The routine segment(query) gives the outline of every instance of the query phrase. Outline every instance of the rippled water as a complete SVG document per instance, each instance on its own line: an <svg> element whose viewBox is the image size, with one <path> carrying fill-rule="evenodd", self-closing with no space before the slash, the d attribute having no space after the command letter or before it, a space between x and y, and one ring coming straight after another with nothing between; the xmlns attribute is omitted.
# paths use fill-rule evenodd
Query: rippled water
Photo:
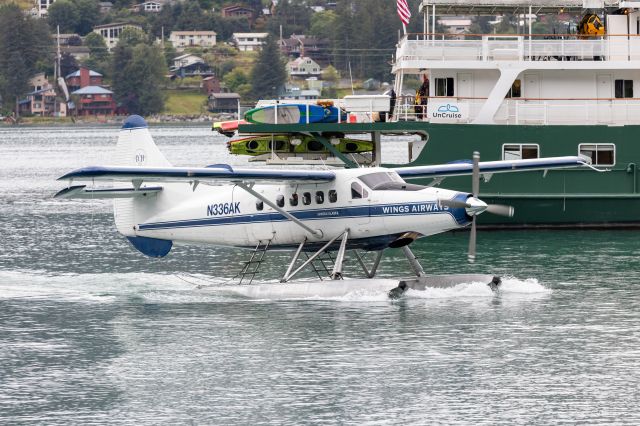
<svg viewBox="0 0 640 426"><path fill-rule="evenodd" d="M435 273L493 273L508 277L496 295L481 284L468 283L452 289L411 292L399 301L391 301L374 285L335 297L296 298L285 295L253 299L226 280L237 272L246 252L206 247L176 247L166 259L152 261L136 252L116 233L107 201L55 201L50 198L62 185L54 178L78 166L105 163L114 146L117 128L0 128L0 423L89 424L96 423L177 424L335 424L473 424L640 423L640 309L639 232L629 231L480 232L478 262L471 267L465 263L466 233L446 234L413 245L426 270ZM174 164L244 163L243 159L226 155L223 140L204 127L154 127L154 139ZM408 274L408 265L399 252L390 252L381 265L382 278ZM262 279L275 282L290 254L272 253Z"/></svg>

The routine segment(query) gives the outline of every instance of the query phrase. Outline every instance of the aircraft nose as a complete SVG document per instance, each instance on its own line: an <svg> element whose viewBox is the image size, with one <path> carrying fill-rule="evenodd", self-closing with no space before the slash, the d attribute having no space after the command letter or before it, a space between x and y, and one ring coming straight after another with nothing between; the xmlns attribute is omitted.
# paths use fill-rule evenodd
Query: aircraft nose
<svg viewBox="0 0 640 426"><path fill-rule="evenodd" d="M474 216L479 214L485 211L489 206L483 201L472 196L465 201L467 202L466 213L470 216Z"/></svg>

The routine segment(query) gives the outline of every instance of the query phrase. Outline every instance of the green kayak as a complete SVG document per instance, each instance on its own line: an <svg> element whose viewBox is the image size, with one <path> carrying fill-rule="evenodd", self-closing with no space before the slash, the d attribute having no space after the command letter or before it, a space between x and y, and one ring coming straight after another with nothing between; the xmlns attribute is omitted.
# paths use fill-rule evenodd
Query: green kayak
<svg viewBox="0 0 640 426"><path fill-rule="evenodd" d="M227 143L230 153L238 155L260 155L272 152L281 153L327 153L329 152L322 143L309 136L273 135L252 136L240 139L232 140ZM331 138L332 145L342 153L360 153L372 151L373 145L371 141L345 138Z"/></svg>

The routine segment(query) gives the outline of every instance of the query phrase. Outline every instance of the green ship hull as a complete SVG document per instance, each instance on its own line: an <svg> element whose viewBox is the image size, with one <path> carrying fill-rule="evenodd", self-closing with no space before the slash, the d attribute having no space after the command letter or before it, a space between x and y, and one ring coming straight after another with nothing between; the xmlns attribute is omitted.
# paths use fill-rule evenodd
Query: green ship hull
<svg viewBox="0 0 640 426"><path fill-rule="evenodd" d="M615 165L597 167L610 170L604 174L588 169L560 170L545 172L528 172L513 174L497 174L481 184L480 195L487 202L512 205L515 209L515 215L511 218L489 215L479 216L479 224L500 227L610 227L614 226L631 227L640 226L640 198L637 166L640 162L640 126L622 126L590 125L572 126L436 124L420 123L429 136L424 148L409 165L435 164L470 158L473 151L480 151L482 161L501 160L503 144L538 144L540 157L577 155L581 144L615 144ZM445 179L443 187L465 191L471 190L469 179L458 177Z"/></svg>

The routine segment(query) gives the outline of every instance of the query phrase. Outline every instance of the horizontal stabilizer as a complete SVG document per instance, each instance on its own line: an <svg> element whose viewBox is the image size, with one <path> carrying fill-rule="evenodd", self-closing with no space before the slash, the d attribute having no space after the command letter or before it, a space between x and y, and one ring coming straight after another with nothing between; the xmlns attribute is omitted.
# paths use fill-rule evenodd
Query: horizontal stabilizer
<svg viewBox="0 0 640 426"><path fill-rule="evenodd" d="M119 188L97 189L87 189L85 185L78 185L66 188L55 194L54 198L75 199L104 199L127 198L142 197L154 195L162 190L162 187L142 187L136 190L135 188Z"/></svg>

